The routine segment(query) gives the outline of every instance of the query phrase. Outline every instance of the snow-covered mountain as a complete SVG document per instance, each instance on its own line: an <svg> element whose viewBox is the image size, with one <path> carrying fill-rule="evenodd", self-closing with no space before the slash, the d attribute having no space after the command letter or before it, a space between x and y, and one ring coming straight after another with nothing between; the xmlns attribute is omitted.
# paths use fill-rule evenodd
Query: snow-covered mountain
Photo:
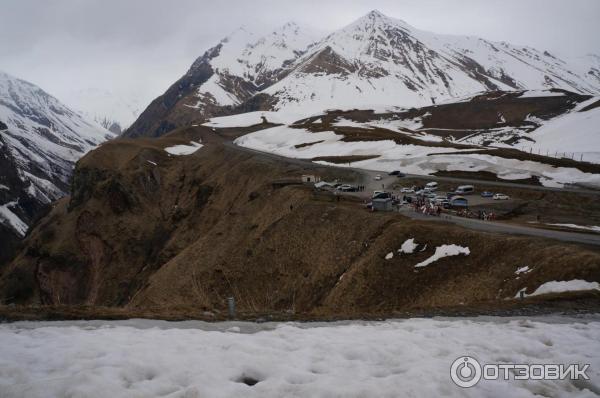
<svg viewBox="0 0 600 398"><path fill-rule="evenodd" d="M292 70L297 59L304 54L317 37L314 33L301 28L297 24L289 22L265 36L259 37L245 28L239 28L201 56L194 62L187 73L170 87L164 94L153 101L130 128L125 132L125 136L159 136L178 126L219 114L231 113L234 107L260 107L261 91L279 81Z"/></svg>
<svg viewBox="0 0 600 398"><path fill-rule="evenodd" d="M548 53L531 48L515 46L507 43L495 43L475 37L440 35L415 29L403 21L387 17L377 11L373 11L350 25L331 34L311 48L309 52L296 61L294 71L264 92L278 98L274 109L297 108L314 111L335 107L350 107L360 105L378 104L410 106L422 106L483 91L500 90L559 88L588 94L600 92L600 83L589 78L584 74L574 72L571 66Z"/></svg>
<svg viewBox="0 0 600 398"><path fill-rule="evenodd" d="M503 42L498 43L471 36L442 35L419 30L401 20L390 18L377 11L372 11L351 24L319 40L294 24L288 24L264 37L257 37L243 28L238 30L196 60L186 75L150 105L126 134L130 136L160 135L178 126L213 116L257 110L279 110L307 115L331 108L364 108L375 105L425 106L486 91L559 88L578 93L595 95L600 93L600 65L598 56L591 55L575 59L563 60L547 52Z"/></svg>
<svg viewBox="0 0 600 398"><path fill-rule="evenodd" d="M37 211L44 205L63 196L68 190L69 179L75 162L84 154L105 140L113 138L114 134L94 123L84 119L78 114L38 87L30 83L1 72L0 74L0 227L8 228L19 236L23 236L36 215Z"/></svg>
<svg viewBox="0 0 600 398"><path fill-rule="evenodd" d="M126 128L133 123L143 109L142 98L146 97L138 92L127 93L126 95L116 93L109 90L91 87L91 88L80 89L69 92L64 99L65 103L72 109L79 111L85 119L94 121L115 134L120 134L122 129Z"/></svg>

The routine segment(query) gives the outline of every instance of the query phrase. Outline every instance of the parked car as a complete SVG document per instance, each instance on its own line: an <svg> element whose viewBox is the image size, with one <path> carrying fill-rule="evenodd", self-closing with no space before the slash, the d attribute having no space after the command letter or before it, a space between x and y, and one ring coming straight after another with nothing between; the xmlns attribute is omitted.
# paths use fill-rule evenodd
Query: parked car
<svg viewBox="0 0 600 398"><path fill-rule="evenodd" d="M463 186L458 186L455 192L460 195L466 195L470 194L474 192L474 186L472 185L461 185Z"/></svg>
<svg viewBox="0 0 600 398"><path fill-rule="evenodd" d="M507 200L511 198L507 195L500 193L496 193L493 197L494 200Z"/></svg>
<svg viewBox="0 0 600 398"><path fill-rule="evenodd" d="M400 192L403 193L414 193L414 189L410 188L401 188Z"/></svg>
<svg viewBox="0 0 600 398"><path fill-rule="evenodd" d="M436 190L438 186L438 183L436 182L430 182L425 185L425 188L429 188L433 190Z"/></svg>
<svg viewBox="0 0 600 398"><path fill-rule="evenodd" d="M395 176L400 174L402 173L398 170L396 170L389 172L388 175L393 176Z"/></svg>
<svg viewBox="0 0 600 398"><path fill-rule="evenodd" d="M338 190L344 192L355 192L357 191L357 187L348 184L344 184L337 187Z"/></svg>
<svg viewBox="0 0 600 398"><path fill-rule="evenodd" d="M458 208L467 208L468 206L468 201L466 198L457 195L453 197L449 200L450 202L451 207Z"/></svg>
<svg viewBox="0 0 600 398"><path fill-rule="evenodd" d="M447 203L449 204L449 200L444 197L437 197L433 199L432 198L432 202L437 205L442 205L442 206Z"/></svg>
<svg viewBox="0 0 600 398"><path fill-rule="evenodd" d="M432 199L436 198L437 195L435 193L431 192L425 192L424 196L430 199Z"/></svg>
<svg viewBox="0 0 600 398"><path fill-rule="evenodd" d="M492 192L488 191L484 191L480 193L481 197L490 198L488 197L492 197L495 195Z"/></svg>
<svg viewBox="0 0 600 398"><path fill-rule="evenodd" d="M450 199L455 196L457 196L459 195L455 192L448 192L446 195L447 199Z"/></svg>
<svg viewBox="0 0 600 398"><path fill-rule="evenodd" d="M380 192L372 197L372 199L384 199L391 198L391 194L387 192Z"/></svg>
<svg viewBox="0 0 600 398"><path fill-rule="evenodd" d="M379 174L377 174L374 178L374 180L378 181L382 180L382 176Z"/></svg>

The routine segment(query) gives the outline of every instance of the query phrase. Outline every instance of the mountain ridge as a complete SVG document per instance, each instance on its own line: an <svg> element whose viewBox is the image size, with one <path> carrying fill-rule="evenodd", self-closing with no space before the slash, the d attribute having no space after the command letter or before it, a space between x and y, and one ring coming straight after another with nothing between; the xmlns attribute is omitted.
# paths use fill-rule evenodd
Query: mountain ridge
<svg viewBox="0 0 600 398"><path fill-rule="evenodd" d="M593 56L582 57L577 63L561 60L548 52L501 42L493 42L472 36L442 35L416 29L404 21L388 17L377 11L372 11L352 23L317 40L297 25L289 23L263 37L257 37L242 29L222 40L196 60L188 72L150 105L124 134L129 137L162 135L176 127L197 122L213 116L220 116L255 110L278 110L308 114L334 107L360 107L376 104L404 106L423 106L484 91L558 88L591 95L600 94L600 62Z"/></svg>
<svg viewBox="0 0 600 398"><path fill-rule="evenodd" d="M114 137L114 134L94 123L86 120L80 115L40 88L28 82L0 71L0 172L0 235L2 242L11 242L21 238L45 206L65 195L69 189L69 180L75 163L82 155L106 140ZM3 246L0 264L7 252Z"/></svg>

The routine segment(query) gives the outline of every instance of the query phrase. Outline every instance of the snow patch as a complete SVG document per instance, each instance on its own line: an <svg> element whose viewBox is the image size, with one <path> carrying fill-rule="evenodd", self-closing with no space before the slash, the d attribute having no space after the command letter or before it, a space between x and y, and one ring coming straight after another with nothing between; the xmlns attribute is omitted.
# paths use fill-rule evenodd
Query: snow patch
<svg viewBox="0 0 600 398"><path fill-rule="evenodd" d="M521 267L516 270L515 273L516 274L518 275L522 273L526 273L531 272L531 269L527 266L523 266L525 267Z"/></svg>
<svg viewBox="0 0 600 398"><path fill-rule="evenodd" d="M585 226L573 224L565 223L547 223L546 225L562 227L576 229L587 230L595 232L600 232L600 226Z"/></svg>
<svg viewBox="0 0 600 398"><path fill-rule="evenodd" d="M435 253L430 257L424 261L414 266L416 268L421 267L425 267L445 257L454 256L462 254L466 256L470 254L470 251L468 247L464 247L453 244L449 245L444 245L436 247Z"/></svg>
<svg viewBox="0 0 600 398"><path fill-rule="evenodd" d="M405 241L402 245L400 249L398 249L398 253L410 254L414 253L414 250L419 246L415 242L414 238L410 238Z"/></svg>
<svg viewBox="0 0 600 398"><path fill-rule="evenodd" d="M552 293L559 293L577 291L600 290L600 283L596 282L590 282L583 280L579 280L575 280L565 281L551 281L544 283L537 288L533 293L529 295L525 294L526 297ZM524 287L514 298L520 298L520 292L525 290Z"/></svg>
<svg viewBox="0 0 600 398"><path fill-rule="evenodd" d="M520 98L529 98L546 97L563 96L566 94L562 92L561 92L546 90L527 90L522 93L519 97Z"/></svg>
<svg viewBox="0 0 600 398"><path fill-rule="evenodd" d="M263 111L255 111L228 116L216 117L212 118L207 122L203 124L204 126L222 128L247 127L263 123L263 116L269 123L278 124L290 124L304 117L302 114L298 113L283 112Z"/></svg>
<svg viewBox="0 0 600 398"><path fill-rule="evenodd" d="M170 154L175 155L189 155L194 153L198 150L204 146L198 142L190 141L190 145L177 145L169 147L163 149Z"/></svg>

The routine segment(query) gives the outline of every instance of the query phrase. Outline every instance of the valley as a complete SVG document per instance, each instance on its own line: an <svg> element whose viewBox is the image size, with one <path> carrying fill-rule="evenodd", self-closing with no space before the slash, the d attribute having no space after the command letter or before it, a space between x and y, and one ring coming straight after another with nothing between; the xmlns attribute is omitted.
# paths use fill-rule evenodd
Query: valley
<svg viewBox="0 0 600 398"><path fill-rule="evenodd" d="M600 57L597 47L599 6L588 1L516 1L360 2L356 1L284 2L36 1L22 0L2 5L0 60L0 70L0 398L261 397L600 397ZM391 12L367 11L376 4Z"/></svg>
<svg viewBox="0 0 600 398"><path fill-rule="evenodd" d="M555 240L552 231L537 237L533 228L522 231L502 221L488 222L486 228L420 218L412 220L403 213L368 212L359 197L315 191L311 184L300 183L301 174L315 174L326 180L340 180L358 184L372 179L372 172L316 164L247 150L232 144L232 138L251 134L258 127L218 129L200 126L180 129L159 139L122 139L109 142L82 158L75 172L72 195L58 202L27 238L24 249L2 273L0 285L4 301L20 305L35 304L40 317L53 313L106 314L147 314L206 319L206 312L217 319L226 313L226 297L235 297L240 314L253 319L267 315L295 319L390 316L403 313L437 311L476 313L482 308L501 307L521 289L532 289L548 280L596 280L599 253L596 235L562 232L568 239ZM450 243L469 248L471 255L452 257L417 272L414 265L432 255L434 247ZM423 252L386 259L386 254L399 248L409 238L426 245ZM511 307L553 308L553 300L571 302L573 295L549 297L541 301L514 302ZM163 149L192 142L203 144L190 155L171 155ZM525 185L509 191L519 200L541 194ZM564 214L550 212L543 218L584 216L583 207L574 206ZM598 295L593 290L575 295L593 307ZM545 193L554 204L564 196L579 194L557 190ZM523 278L514 272L525 265L535 270ZM534 218L534 212L525 211L520 217ZM16 315L5 309L8 319ZM102 310L115 306L123 310Z"/></svg>

